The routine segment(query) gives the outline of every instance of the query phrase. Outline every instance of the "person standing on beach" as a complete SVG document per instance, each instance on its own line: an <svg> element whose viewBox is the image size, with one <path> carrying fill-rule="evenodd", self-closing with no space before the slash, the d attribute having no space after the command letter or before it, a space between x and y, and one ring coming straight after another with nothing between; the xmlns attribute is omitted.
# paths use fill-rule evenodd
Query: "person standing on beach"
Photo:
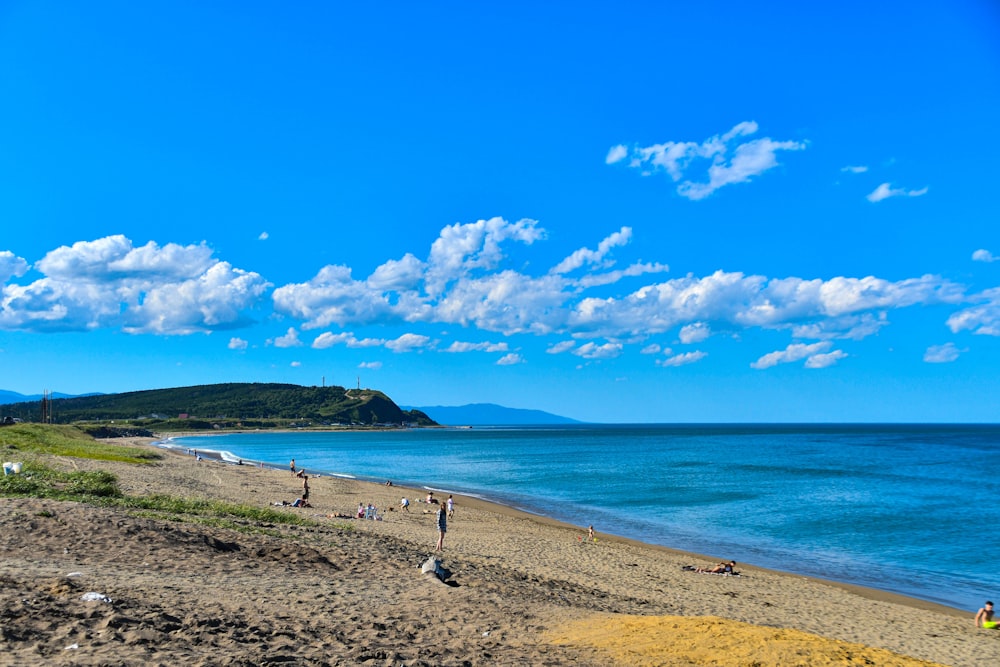
<svg viewBox="0 0 1000 667"><path fill-rule="evenodd" d="M309 496L309 492L308 477L307 475L303 475L302 480L303 478L303 485L302 496L301 496L303 500L308 500Z"/></svg>
<svg viewBox="0 0 1000 667"><path fill-rule="evenodd" d="M447 499L447 514L448 518L452 518L454 514L454 500L452 495L449 495Z"/></svg>
<svg viewBox="0 0 1000 667"><path fill-rule="evenodd" d="M404 496L401 500L401 509L407 512L409 512L409 507L410 503L408 499Z"/></svg>
<svg viewBox="0 0 1000 667"><path fill-rule="evenodd" d="M994 611L992 601L986 601L983 608L980 608L975 617L976 626L986 628L996 628L996 622L993 621Z"/></svg>
<svg viewBox="0 0 1000 667"><path fill-rule="evenodd" d="M447 510L445 506L441 505L437 511L436 516L436 520L439 534L436 549L438 551L443 551L443 542L447 527Z"/></svg>
<svg viewBox="0 0 1000 667"><path fill-rule="evenodd" d="M293 475L296 473L296 469L295 462L294 458L292 458L290 464L290 470Z"/></svg>

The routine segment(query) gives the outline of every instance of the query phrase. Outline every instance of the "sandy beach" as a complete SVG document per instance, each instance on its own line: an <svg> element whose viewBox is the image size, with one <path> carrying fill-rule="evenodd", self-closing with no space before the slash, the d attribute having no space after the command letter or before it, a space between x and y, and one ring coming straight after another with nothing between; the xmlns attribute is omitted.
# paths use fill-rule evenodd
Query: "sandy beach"
<svg viewBox="0 0 1000 667"><path fill-rule="evenodd" d="M424 491L323 476L310 478L311 508L278 507L314 519L311 526L247 525L248 531L49 500L0 499L1 665L916 665L937 664L964 667L994 662L1000 654L1000 632L974 628L973 610L961 611L886 593L739 565L740 576L719 576L684 570L740 556L732 554L693 555L610 536L595 525L597 541L587 540L586 530L458 495L442 552L436 553L435 507L422 502ZM161 494L222 500L262 507L296 499L302 482L288 471L203 459L162 449L163 460L147 466L62 458L51 463L69 469L101 469L113 472L128 495ZM446 581L421 572L420 566L434 555L451 574ZM379 506L383 520L346 519L361 503ZM408 513L398 506L405 495L411 502ZM148 439L129 442L151 447Z"/></svg>

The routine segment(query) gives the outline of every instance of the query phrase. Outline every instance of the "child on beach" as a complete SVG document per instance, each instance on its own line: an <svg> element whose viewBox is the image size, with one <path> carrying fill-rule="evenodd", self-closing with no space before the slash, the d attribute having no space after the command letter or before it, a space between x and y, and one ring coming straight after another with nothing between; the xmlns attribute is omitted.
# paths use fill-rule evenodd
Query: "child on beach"
<svg viewBox="0 0 1000 667"><path fill-rule="evenodd" d="M443 542L447 526L447 510L445 506L440 506L436 514L436 521L439 533L436 549L438 551L443 551Z"/></svg>

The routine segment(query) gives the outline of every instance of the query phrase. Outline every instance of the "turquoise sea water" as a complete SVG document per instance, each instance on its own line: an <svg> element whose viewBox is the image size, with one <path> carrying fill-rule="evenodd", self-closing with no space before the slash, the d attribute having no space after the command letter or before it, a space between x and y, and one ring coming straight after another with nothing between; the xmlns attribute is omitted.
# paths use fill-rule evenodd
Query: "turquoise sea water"
<svg viewBox="0 0 1000 667"><path fill-rule="evenodd" d="M227 452L228 456L286 466L291 458L307 470L473 495L604 532L725 559L892 591L973 611L986 599L1000 598L1000 523L996 504L1000 495L1000 426L884 425L575 425L552 427L489 427L358 432L253 433L176 439L172 446Z"/></svg>

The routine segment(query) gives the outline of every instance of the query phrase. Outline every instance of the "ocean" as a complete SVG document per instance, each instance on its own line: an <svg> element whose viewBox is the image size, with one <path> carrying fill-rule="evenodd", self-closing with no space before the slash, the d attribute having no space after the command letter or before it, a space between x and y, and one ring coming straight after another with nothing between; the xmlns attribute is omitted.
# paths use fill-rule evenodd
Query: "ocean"
<svg viewBox="0 0 1000 667"><path fill-rule="evenodd" d="M1000 596L1000 521L996 520L1000 486L1000 425L562 425L556 426L451 428L331 432L259 432L173 439L169 446L224 452L227 458L286 466L291 458L309 471L471 495L594 530L706 555L705 562L723 559L886 590L970 611Z"/></svg>

